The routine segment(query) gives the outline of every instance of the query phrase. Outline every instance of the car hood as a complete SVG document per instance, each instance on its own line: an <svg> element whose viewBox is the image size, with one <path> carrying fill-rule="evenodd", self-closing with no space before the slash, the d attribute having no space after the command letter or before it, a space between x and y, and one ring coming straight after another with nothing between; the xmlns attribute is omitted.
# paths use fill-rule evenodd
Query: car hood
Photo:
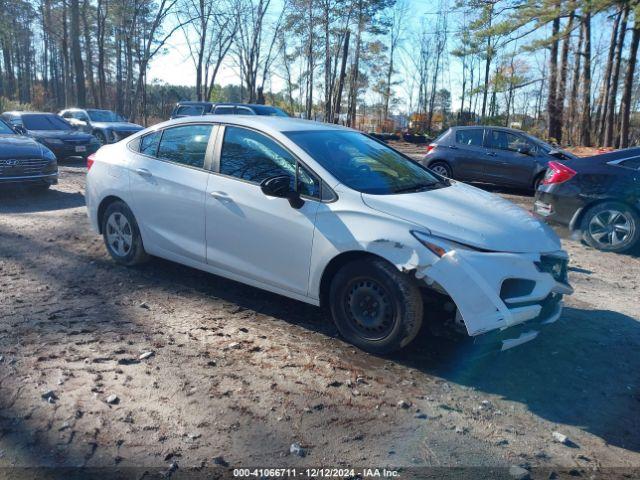
<svg viewBox="0 0 640 480"><path fill-rule="evenodd" d="M520 207L498 196L459 182L452 182L451 186L423 192L392 195L378 195L362 194L364 203L374 209L424 227L434 235L481 249L504 252L535 253L558 251L561 247L559 238L551 228Z"/></svg>
<svg viewBox="0 0 640 480"><path fill-rule="evenodd" d="M64 140L83 140L88 141L92 139L92 135L71 130L72 131L58 130L29 130L28 133L31 136L38 139L48 138L52 138Z"/></svg>
<svg viewBox="0 0 640 480"><path fill-rule="evenodd" d="M15 158L38 158L42 156L43 152L42 146L34 140L28 137L17 135L4 135L0 135L0 159Z"/></svg>
<svg viewBox="0 0 640 480"><path fill-rule="evenodd" d="M106 129L110 129L118 131L138 131L145 128L139 125L127 122L92 122L91 125L95 128Z"/></svg>

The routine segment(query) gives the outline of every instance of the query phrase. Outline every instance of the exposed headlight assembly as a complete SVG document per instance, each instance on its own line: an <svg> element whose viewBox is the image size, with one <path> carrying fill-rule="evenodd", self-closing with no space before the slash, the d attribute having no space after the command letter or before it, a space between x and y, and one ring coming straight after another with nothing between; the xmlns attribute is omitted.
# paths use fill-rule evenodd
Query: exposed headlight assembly
<svg viewBox="0 0 640 480"><path fill-rule="evenodd" d="M442 238L418 231L411 231L410 233L423 245L429 249L433 253L439 257L441 257L450 252L456 250L473 250L480 251L480 249Z"/></svg>

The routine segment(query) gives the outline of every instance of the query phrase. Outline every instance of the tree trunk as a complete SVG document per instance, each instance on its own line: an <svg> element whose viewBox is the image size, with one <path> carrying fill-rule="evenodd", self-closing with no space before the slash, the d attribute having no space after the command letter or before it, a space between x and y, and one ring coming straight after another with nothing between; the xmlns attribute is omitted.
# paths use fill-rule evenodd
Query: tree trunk
<svg viewBox="0 0 640 480"><path fill-rule="evenodd" d="M558 94L558 61L559 45L560 17L554 17L552 24L552 39L550 51L549 66L549 79L547 104L548 132L548 138L558 141L558 128L560 124L557 116L558 112L557 106ZM556 8L560 10L560 3L556 1Z"/></svg>
<svg viewBox="0 0 640 480"><path fill-rule="evenodd" d="M94 104L98 103L98 96L97 87L94 78L93 50L91 41L93 33L90 28L90 16L88 11L90 4L88 0L84 0L82 8L83 12L82 21L83 19L83 29L85 44L86 74Z"/></svg>
<svg viewBox="0 0 640 480"><path fill-rule="evenodd" d="M608 111L608 98L611 84L612 68L617 42L618 31L620 22L624 9L620 8L618 13L615 17L612 29L607 61L605 68L600 95L601 103L598 108L596 115L599 143L604 144L604 133L605 121ZM601 107L603 111L599 111Z"/></svg>
<svg viewBox="0 0 640 480"><path fill-rule="evenodd" d="M86 93L84 69L80 44L80 16L78 0L71 0L71 34L72 52L75 74L76 98L78 107L86 107Z"/></svg>
<svg viewBox="0 0 640 480"><path fill-rule="evenodd" d="M577 143L575 136L575 127L577 123L577 107L580 78L580 72L582 56L581 56L580 52L583 36L583 30L581 27L579 31L579 36L574 49L574 66L572 76L572 84L569 102L569 109L567 122L564 123L568 125L567 130L572 144Z"/></svg>
<svg viewBox="0 0 640 480"><path fill-rule="evenodd" d="M582 79L583 80L581 120L580 131L580 143L584 146L591 146L591 11L584 11L582 27L584 32L583 40L584 46L584 57Z"/></svg>
<svg viewBox="0 0 640 480"><path fill-rule="evenodd" d="M557 143L562 144L564 117L564 106L567 88L568 70L568 61L571 37L571 33L575 16L574 4L572 2L572 8L565 30L566 33L563 42L561 57L561 63L559 73L559 78L558 93L556 102L558 123L557 128Z"/></svg>
<svg viewBox="0 0 640 480"><path fill-rule="evenodd" d="M629 145L629 130L631 103L633 88L633 83L637 59L638 49L640 41L640 19L636 12L631 43L629 51L629 59L626 72L623 89L620 111L621 120L620 125L620 148L627 148Z"/></svg>
<svg viewBox="0 0 640 480"><path fill-rule="evenodd" d="M338 123L341 107L341 103L346 74L346 67L348 56L349 45L350 39L350 30L347 30L346 34L345 34L343 50L341 66L337 90L335 97L335 105L333 110L334 118L334 123Z"/></svg>
<svg viewBox="0 0 640 480"><path fill-rule="evenodd" d="M605 123L603 143L605 147L613 146L615 111L620 71L622 59L622 55L626 33L629 8L627 5L624 11L618 34L618 38L609 93L607 100L607 114L605 119Z"/></svg>
<svg viewBox="0 0 640 480"><path fill-rule="evenodd" d="M492 49L491 40L492 38L489 34L487 37L487 45L484 77L483 96L481 117L483 122L484 122L486 115L487 100L489 87L490 68L493 54ZM490 2L488 14L488 25L490 29L492 25L492 18L494 5Z"/></svg>

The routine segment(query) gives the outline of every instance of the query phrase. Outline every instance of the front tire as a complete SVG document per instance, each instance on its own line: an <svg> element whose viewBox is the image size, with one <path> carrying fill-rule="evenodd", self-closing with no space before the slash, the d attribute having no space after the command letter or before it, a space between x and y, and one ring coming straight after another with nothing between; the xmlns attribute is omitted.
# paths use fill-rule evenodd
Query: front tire
<svg viewBox="0 0 640 480"><path fill-rule="evenodd" d="M584 241L589 245L596 249L618 253L624 253L631 250L640 243L640 217L637 212L630 207L620 202L610 201L596 205L587 211L582 220L581 228Z"/></svg>
<svg viewBox="0 0 640 480"><path fill-rule="evenodd" d="M102 227L103 237L107 250L116 263L127 266L132 266L143 263L148 260L149 257L144 248L141 235L137 223L133 214L129 208L124 202L117 201L110 204L107 208L102 218Z"/></svg>
<svg viewBox="0 0 640 480"><path fill-rule="evenodd" d="M94 134L94 135L97 139L100 145L102 146L108 144L107 139L104 133L100 131L96 131Z"/></svg>
<svg viewBox="0 0 640 480"><path fill-rule="evenodd" d="M420 291L414 279L398 271L393 265L382 259L362 259L348 263L334 276L330 289L330 308L334 322L341 334L346 340L365 351L378 354L386 354L397 350L409 344L419 332L423 317L423 305Z"/></svg>

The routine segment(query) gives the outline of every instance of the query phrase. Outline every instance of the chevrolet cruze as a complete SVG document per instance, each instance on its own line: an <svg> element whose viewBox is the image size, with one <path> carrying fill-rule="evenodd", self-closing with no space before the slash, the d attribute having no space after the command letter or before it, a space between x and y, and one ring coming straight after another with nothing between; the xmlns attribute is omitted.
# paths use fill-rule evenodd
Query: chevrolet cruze
<svg viewBox="0 0 640 480"><path fill-rule="evenodd" d="M472 337L487 338L484 333L496 330L502 350L535 338L541 325L552 323L560 316L563 295L573 292L567 281L567 256L553 230L520 208L494 195L438 175L409 158L362 133L334 125L288 118L212 116L183 118L159 124L118 143L105 146L89 158L86 197L91 224L103 237L109 254L121 265L135 265L154 255L315 305L325 305L344 338L368 352L385 353L404 347L416 337L423 322L442 321Z"/></svg>

